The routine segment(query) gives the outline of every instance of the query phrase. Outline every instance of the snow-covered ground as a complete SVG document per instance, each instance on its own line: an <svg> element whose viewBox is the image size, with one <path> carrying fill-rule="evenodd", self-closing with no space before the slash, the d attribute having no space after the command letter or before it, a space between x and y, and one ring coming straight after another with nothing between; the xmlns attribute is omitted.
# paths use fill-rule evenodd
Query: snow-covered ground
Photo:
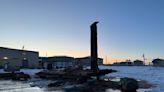
<svg viewBox="0 0 164 92"><path fill-rule="evenodd" d="M143 91L143 89L141 89L137 92L164 92L164 67L154 67L148 66L150 67L140 66L142 67L136 66L101 66L98 68L105 69L113 69L118 71L119 72L109 74L106 76L113 77L129 77L134 78L140 80L145 80L154 85L154 87L153 87L147 91ZM59 90L54 89L50 89L39 87L31 87L30 84L32 82L39 84L45 85L44 83L48 82L50 81L35 79L30 80L32 81L24 82L17 82L9 80L1 80L0 83L0 92L31 92L29 91L38 92L64 92ZM21 72L27 73L28 74L33 75L38 72L42 70L40 69L21 69ZM114 90L116 91L110 89L105 92L121 92L117 90ZM0 72L5 72L2 70L0 70ZM47 82L44 82L45 81Z"/></svg>
<svg viewBox="0 0 164 92"><path fill-rule="evenodd" d="M45 92L40 89L41 88L35 87L30 87L30 85L26 82L19 82L8 80L1 80L0 83L0 92Z"/></svg>
<svg viewBox="0 0 164 92"><path fill-rule="evenodd" d="M37 73L43 70L44 69L20 69L20 72L25 72L23 73L28 74L32 76L36 74L34 73ZM0 69L0 73L4 73L6 72L2 69Z"/></svg>
<svg viewBox="0 0 164 92"><path fill-rule="evenodd" d="M109 74L106 76L115 77L128 77L135 78L139 80L145 80L154 85L156 87L151 88L151 91L148 92L164 92L164 67L159 67L145 66L147 67L143 66L100 66L101 69L113 69L118 71L119 72Z"/></svg>
<svg viewBox="0 0 164 92"><path fill-rule="evenodd" d="M21 69L20 72L25 72L23 73L28 74L32 76L39 72L43 70L44 69Z"/></svg>

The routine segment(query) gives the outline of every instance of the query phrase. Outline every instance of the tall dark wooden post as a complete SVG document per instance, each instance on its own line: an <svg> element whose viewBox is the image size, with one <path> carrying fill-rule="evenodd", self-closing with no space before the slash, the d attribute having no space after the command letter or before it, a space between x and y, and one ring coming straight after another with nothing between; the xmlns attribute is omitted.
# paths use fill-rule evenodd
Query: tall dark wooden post
<svg viewBox="0 0 164 92"><path fill-rule="evenodd" d="M99 22L95 22L90 26L91 30L91 70L99 70L97 60L98 55L97 48L97 25L95 25Z"/></svg>

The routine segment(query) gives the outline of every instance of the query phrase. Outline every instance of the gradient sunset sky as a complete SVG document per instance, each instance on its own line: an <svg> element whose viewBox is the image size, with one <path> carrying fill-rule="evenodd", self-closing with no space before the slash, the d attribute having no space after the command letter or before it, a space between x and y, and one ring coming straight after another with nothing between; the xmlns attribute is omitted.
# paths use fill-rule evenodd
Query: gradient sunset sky
<svg viewBox="0 0 164 92"><path fill-rule="evenodd" d="M98 28L98 38L99 56L103 58L105 63L105 57L108 57L108 63L129 59L133 60L138 59L142 59L142 54L144 53L146 58L150 61L155 58L164 58L164 0L0 0L0 47L8 47L12 48L21 49L24 45L26 50L30 50L39 51L41 56L46 56L65 55L69 56L78 57L86 56L90 55L90 25L95 21L99 21Z"/></svg>

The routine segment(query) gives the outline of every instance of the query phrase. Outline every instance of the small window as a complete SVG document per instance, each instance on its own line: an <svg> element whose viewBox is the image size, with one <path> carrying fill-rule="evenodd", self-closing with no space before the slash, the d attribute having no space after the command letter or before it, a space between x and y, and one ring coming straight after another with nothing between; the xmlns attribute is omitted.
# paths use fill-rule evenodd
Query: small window
<svg viewBox="0 0 164 92"><path fill-rule="evenodd" d="M26 52L23 52L22 55L26 55Z"/></svg>
<svg viewBox="0 0 164 92"><path fill-rule="evenodd" d="M4 60L5 58L5 60L9 58L7 57L3 57Z"/></svg>
<svg viewBox="0 0 164 92"><path fill-rule="evenodd" d="M23 58L23 60L27 60L27 58Z"/></svg>

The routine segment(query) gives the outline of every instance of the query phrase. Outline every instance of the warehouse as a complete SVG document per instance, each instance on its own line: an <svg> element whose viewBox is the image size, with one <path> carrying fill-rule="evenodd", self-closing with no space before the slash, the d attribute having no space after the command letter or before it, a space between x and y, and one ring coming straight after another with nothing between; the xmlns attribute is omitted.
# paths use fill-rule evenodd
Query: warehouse
<svg viewBox="0 0 164 92"><path fill-rule="evenodd" d="M9 48L4 47L0 47L0 68L5 68L5 70L17 70L21 68L38 68L39 66L39 53L35 51L22 50Z"/></svg>

